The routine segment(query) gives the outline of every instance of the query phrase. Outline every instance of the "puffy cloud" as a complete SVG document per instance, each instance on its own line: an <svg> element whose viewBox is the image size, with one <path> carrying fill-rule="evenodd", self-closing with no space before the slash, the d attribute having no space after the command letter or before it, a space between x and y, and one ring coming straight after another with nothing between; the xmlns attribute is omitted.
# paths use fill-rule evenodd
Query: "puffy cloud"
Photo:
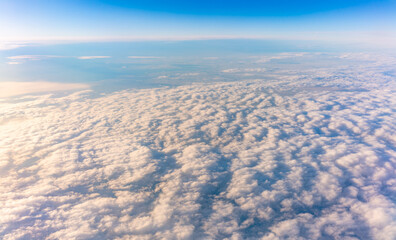
<svg viewBox="0 0 396 240"><path fill-rule="evenodd" d="M381 74L385 68L364 70L363 66L353 70L323 69L307 77L306 72L281 74L272 80L193 85L170 88L127 90L95 98L88 98L83 91L60 97L45 95L0 102L0 216L0 236L4 239L194 239L396 239L396 205L394 199L396 192L396 161L395 140L396 99L394 79Z"/></svg>

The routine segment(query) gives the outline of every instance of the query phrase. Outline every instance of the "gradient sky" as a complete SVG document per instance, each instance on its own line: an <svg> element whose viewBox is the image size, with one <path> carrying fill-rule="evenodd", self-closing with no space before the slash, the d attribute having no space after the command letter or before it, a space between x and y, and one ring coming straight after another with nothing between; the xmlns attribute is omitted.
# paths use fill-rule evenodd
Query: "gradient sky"
<svg viewBox="0 0 396 240"><path fill-rule="evenodd" d="M114 1L104 0L0 0L0 41L26 41L65 40L80 41L107 40L160 39L233 38L237 37L252 38L299 39L309 40L356 41L384 44L392 44L396 38L396 0L375 1L371 0L295 1L286 0L274 1L261 1L211 0L194 1L170 0L166 1L156 0L135 1L119 0Z"/></svg>

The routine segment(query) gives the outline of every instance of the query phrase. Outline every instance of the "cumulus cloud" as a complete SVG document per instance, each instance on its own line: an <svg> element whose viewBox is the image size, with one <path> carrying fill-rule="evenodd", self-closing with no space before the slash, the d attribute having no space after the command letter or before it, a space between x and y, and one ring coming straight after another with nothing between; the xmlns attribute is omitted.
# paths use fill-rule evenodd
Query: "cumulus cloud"
<svg viewBox="0 0 396 240"><path fill-rule="evenodd" d="M91 87L87 84L75 83L66 83L46 82L40 81L42 82L0 82L0 98L5 98L20 95L38 93L43 92L64 91L88 88Z"/></svg>
<svg viewBox="0 0 396 240"><path fill-rule="evenodd" d="M396 239L396 182L394 178L396 171L396 126L396 99L394 79L382 74L383 68L376 69L322 69L310 78L304 73L291 73L275 76L273 80L190 85L173 88L127 90L95 98L87 98L82 91L61 97L45 95L13 102L0 102L0 204L0 236L5 239L287 239Z"/></svg>
<svg viewBox="0 0 396 240"><path fill-rule="evenodd" d="M81 56L76 58L83 60L99 59L112 58L109 56Z"/></svg>

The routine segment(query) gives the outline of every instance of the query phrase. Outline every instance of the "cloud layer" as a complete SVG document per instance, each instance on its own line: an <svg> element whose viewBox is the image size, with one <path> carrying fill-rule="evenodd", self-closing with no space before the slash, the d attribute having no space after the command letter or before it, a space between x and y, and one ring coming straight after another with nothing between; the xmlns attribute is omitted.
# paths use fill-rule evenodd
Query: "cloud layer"
<svg viewBox="0 0 396 240"><path fill-rule="evenodd" d="M28 94L32 94L44 92L65 91L90 88L89 84L75 83L67 83L45 82L0 82L0 98L6 98L14 96Z"/></svg>
<svg viewBox="0 0 396 240"><path fill-rule="evenodd" d="M246 239L386 239L396 239L396 181L394 177L396 173L396 98L394 80L373 70L366 69L364 75L355 70L336 74L332 70L317 72L322 78L322 83L301 74L289 74L271 81L258 80L239 83L198 84L181 87L123 91L97 98L87 98L83 92L57 98L47 95L10 103L0 101L0 205L0 235L4 239Z"/></svg>

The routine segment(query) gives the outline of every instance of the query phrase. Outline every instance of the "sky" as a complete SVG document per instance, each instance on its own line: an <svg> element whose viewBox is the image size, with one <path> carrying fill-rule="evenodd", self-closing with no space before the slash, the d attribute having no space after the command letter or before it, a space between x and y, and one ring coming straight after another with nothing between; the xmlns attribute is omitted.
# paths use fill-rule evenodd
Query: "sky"
<svg viewBox="0 0 396 240"><path fill-rule="evenodd" d="M188 1L174 0L170 1L152 0L147 1L105 0L89 0L85 1L71 0L59 0L55 1L45 0L0 0L0 41L93 41L165 39L258 38L300 40L320 40L354 42L363 42L381 45L394 43L396 33L396 1L392 0L356 0L314 1L310 0L298 1L283 0L279 1L223 1L211 1L207 0L199 1Z"/></svg>
<svg viewBox="0 0 396 240"><path fill-rule="evenodd" d="M262 239L370 239L392 240L396 239L396 8L396 0L379 1L363 0L294 1L280 0L265 1L155 0L126 1L90 0L0 0L0 239Z"/></svg>

